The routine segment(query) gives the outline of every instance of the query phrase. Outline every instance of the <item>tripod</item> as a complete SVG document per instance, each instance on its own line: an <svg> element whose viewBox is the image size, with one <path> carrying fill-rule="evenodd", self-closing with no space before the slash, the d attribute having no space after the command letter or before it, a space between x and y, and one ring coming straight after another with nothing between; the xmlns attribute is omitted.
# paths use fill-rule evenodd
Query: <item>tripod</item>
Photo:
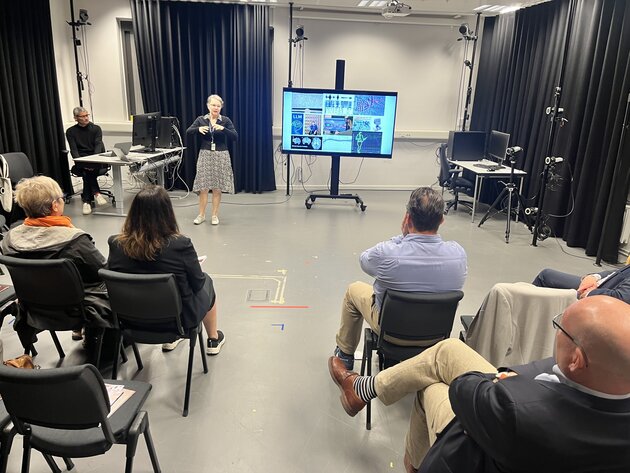
<svg viewBox="0 0 630 473"><path fill-rule="evenodd" d="M512 215L512 207L513 197L516 196L518 209L516 217L518 222L519 215L522 215L523 219L530 230L531 230L531 223L528 216L525 214L524 209L526 208L524 200L514 182L514 168L516 160L515 152L510 152L507 157L511 165L509 180L505 187L497 197L477 226L480 227L489 217L492 210L495 210L498 214L500 202L507 197L507 218L505 236L506 243L509 243L511 221Z"/></svg>

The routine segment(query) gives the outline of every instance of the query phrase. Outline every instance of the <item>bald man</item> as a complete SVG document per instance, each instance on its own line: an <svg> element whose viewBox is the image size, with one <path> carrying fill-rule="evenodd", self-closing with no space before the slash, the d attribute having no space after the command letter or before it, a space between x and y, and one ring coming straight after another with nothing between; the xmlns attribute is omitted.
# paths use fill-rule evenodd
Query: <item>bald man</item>
<svg viewBox="0 0 630 473"><path fill-rule="evenodd" d="M630 472L630 331L630 305L609 296L592 296L576 302L552 320L556 329L555 358L499 371L474 351L458 340L447 339L419 355L381 372L374 377L362 377L347 370L337 357L330 357L329 368L334 381L340 386L342 406L353 417L365 406L367 400L377 397L387 406L410 393L416 393L405 449L405 467L408 472L503 472L570 473L585 472Z"/></svg>

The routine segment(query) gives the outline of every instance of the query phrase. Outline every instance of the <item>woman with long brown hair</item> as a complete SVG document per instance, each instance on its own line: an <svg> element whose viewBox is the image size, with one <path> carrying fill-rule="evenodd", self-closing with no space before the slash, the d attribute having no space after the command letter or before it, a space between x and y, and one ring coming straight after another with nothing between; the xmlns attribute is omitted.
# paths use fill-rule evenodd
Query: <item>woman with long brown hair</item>
<svg viewBox="0 0 630 473"><path fill-rule="evenodd" d="M135 196L120 234L111 236L108 241L109 245L108 268L115 271L140 274L163 273L172 273L175 277L182 300L182 323L185 329L196 327L202 320L208 336L206 353L210 355L217 355L225 341L224 334L217 329L217 314L216 299L211 278L201 270L197 254L190 239L180 233L169 196L165 189L160 186L151 185L145 187ZM173 343L163 345L163 351L171 351L181 339Z"/></svg>

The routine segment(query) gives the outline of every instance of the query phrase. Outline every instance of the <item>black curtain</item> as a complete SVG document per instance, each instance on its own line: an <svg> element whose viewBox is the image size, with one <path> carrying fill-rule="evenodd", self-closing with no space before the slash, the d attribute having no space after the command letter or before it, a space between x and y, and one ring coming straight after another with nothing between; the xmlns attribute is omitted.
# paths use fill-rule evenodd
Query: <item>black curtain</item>
<svg viewBox="0 0 630 473"><path fill-rule="evenodd" d="M574 15L569 36L561 101L567 123L558 130L551 156L564 157L564 163L556 169L551 188L546 192L545 213L552 216L549 221L555 235L563 237L569 246L584 247L588 255L596 255L600 242L603 246L603 260L617 262L618 245L630 176L630 162L627 145L620 149L620 139L625 109L630 86L630 4L623 0L584 0L575 2ZM485 20L471 128L477 130L497 129L511 133L511 145L521 146L526 149L516 166L528 172L529 177L524 194L532 198L532 206L539 188L550 131L550 122L544 110L553 103L553 93L558 82L566 33L570 0L557 0L518 11L512 15L503 15ZM611 210L604 229L604 219L608 206Z"/></svg>
<svg viewBox="0 0 630 473"><path fill-rule="evenodd" d="M58 181L64 192L73 193L66 155L61 151L66 149L57 82L52 35L49 0L22 0L18 2L0 1L0 153L11 152L24 152L29 158L36 173L47 175Z"/></svg>
<svg viewBox="0 0 630 473"><path fill-rule="evenodd" d="M272 133L272 31L269 24L269 10L267 6L157 0L130 0L133 20L144 108L148 111L161 111L163 115L175 116L180 120L182 136L197 116L208 113L205 100L212 92L220 95L224 101L222 113L232 119L239 134L239 139L231 149L236 191L257 192L275 190ZM183 137L187 147L181 173L188 186L192 186L199 144L197 138Z"/></svg>

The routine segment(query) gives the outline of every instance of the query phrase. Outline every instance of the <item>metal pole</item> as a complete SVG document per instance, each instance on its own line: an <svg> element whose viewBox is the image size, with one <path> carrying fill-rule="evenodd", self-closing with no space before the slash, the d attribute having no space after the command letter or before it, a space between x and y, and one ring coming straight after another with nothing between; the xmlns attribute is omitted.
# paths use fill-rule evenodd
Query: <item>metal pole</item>
<svg viewBox="0 0 630 473"><path fill-rule="evenodd" d="M79 103L82 108L83 105L82 90L83 88L82 75L79 68L78 49L78 40L76 34L77 25L75 21L74 10L74 1L70 0L71 20L70 25L72 29L73 37L73 42L75 62L75 66L77 82Z"/></svg>
<svg viewBox="0 0 630 473"><path fill-rule="evenodd" d="M554 103L551 112L551 124L545 157L551 157L557 129L557 123L560 118L560 108L562 89L566 66L566 58L568 51L575 7L575 0L570 0L568 8L569 8L562 56L558 83L554 90ZM545 198L546 188L549 172L549 164L545 163L544 169L541 178L536 206L537 209L535 223L533 229L533 234L532 245L536 247L541 223Z"/></svg>
<svg viewBox="0 0 630 473"><path fill-rule="evenodd" d="M473 71L475 59L475 55L479 31L479 27L481 14L479 11L477 14L476 24L473 39L473 45L472 56L469 69L470 69L467 89L466 96L462 126L462 131L466 131L466 123L469 116L468 111L471 100L472 90L472 83Z"/></svg>
<svg viewBox="0 0 630 473"><path fill-rule="evenodd" d="M292 25L293 19L293 2L289 2L289 27L288 32L289 36L288 43L289 47L288 74L288 88L292 88L292 52L293 42L292 35L293 29ZM287 167L286 192L286 196L290 195L291 176L290 172L291 154L287 154L287 162L286 169Z"/></svg>

